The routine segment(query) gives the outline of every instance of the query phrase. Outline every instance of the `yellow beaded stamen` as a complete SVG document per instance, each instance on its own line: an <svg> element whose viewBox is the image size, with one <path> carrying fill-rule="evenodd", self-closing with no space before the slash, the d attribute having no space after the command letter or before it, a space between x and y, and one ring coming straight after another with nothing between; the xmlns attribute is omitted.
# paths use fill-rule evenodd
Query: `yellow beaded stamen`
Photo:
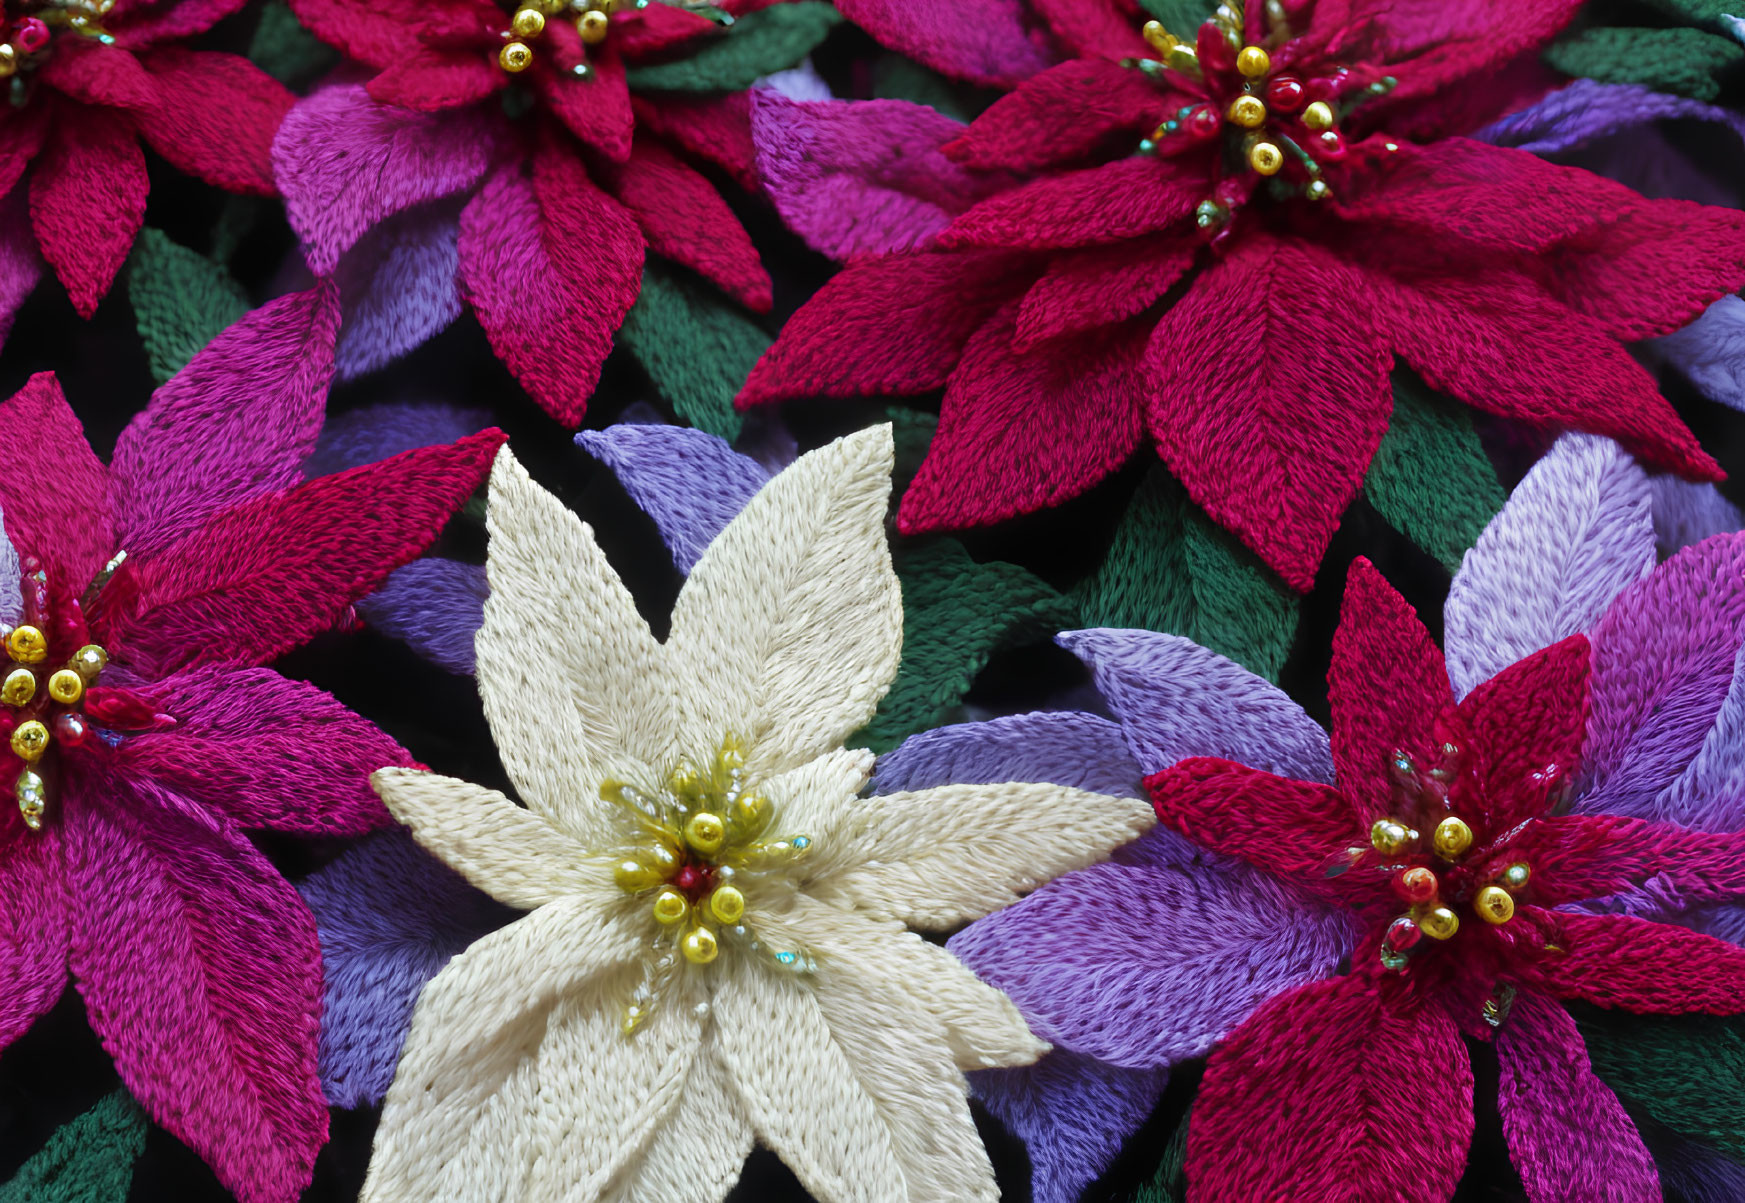
<svg viewBox="0 0 1745 1203"><path fill-rule="evenodd" d="M611 14L621 11L646 8L651 0L523 0L511 17L509 28L500 34L505 43L498 52L499 67L511 74L518 74L532 65L535 52L531 44L541 38L551 21L563 17L571 17L579 39L586 46L600 45L609 35ZM591 68L584 60L569 67L570 74L581 79L591 78Z"/></svg>

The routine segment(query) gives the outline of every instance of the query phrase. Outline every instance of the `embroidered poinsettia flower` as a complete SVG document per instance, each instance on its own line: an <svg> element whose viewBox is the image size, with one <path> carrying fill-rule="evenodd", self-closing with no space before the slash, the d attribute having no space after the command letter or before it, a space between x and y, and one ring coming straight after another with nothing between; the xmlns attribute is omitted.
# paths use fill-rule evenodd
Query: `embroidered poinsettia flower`
<svg viewBox="0 0 1745 1203"><path fill-rule="evenodd" d="M272 196L271 140L293 99L286 87L237 54L187 49L182 43L242 8L242 0L185 0L179 3L132 0L50 0L13 6L0 26L0 80L10 100L0 130L0 284L0 331L35 285L46 258L81 316L91 316L129 252L144 217L149 184L141 140L178 169L231 192Z"/></svg>
<svg viewBox="0 0 1745 1203"><path fill-rule="evenodd" d="M693 270L743 307L765 313L771 306L771 282L755 247L706 171L718 170L746 190L754 187L746 91L759 76L800 62L840 18L823 3L696 5L541 2L506 11L489 0L378 4L351 0L300 0L292 7L314 32L377 72L367 83L336 81L295 106L277 137L274 160L288 215L316 275L337 275L361 330L342 345L347 372L368 371L417 345L470 306L502 360L546 410L569 426L579 422L614 337L639 294L646 251Z"/></svg>
<svg viewBox="0 0 1745 1203"><path fill-rule="evenodd" d="M494 431L306 482L300 469L321 427L339 308L330 288L274 300L230 328L163 386L121 435L107 467L95 457L52 375L37 375L0 407L0 427L12 452L0 477L0 618L6 662L0 669L0 777L9 796L0 824L0 1047L11 1042L58 999L70 973L123 1082L152 1118L195 1150L242 1200L294 1200L308 1183L328 1122L315 1070L322 967L311 913L244 832L253 828L311 837L361 834L391 821L367 783L372 769L412 763L394 741L323 692L264 666L345 616L350 605L427 546L484 477L501 436Z"/></svg>
<svg viewBox="0 0 1745 1203"><path fill-rule="evenodd" d="M861 200L877 239L885 210L916 221L914 204L875 205L880 189L909 199L925 192L898 169L931 162L930 147L965 171L1023 176L990 195L922 196L936 211L903 253L858 255L795 314L746 382L741 406L805 397L944 393L938 435L898 514L905 533L991 523L1065 501L1109 475L1147 438L1196 503L1298 588L1305 590L1388 425L1396 362L1443 394L1522 423L1605 433L1656 466L1699 478L1719 471L1622 343L1672 333L1745 281L1745 215L1642 196L1596 175L1458 136L1491 118L1512 77L1496 74L1559 29L1575 4L1398 5L1367 0L1252 6L1242 28L1218 16L1200 27L1196 47L1156 28L1149 58L1073 60L1032 77L947 142L835 166L864 183ZM823 155L850 153L857 140L839 136L821 143ZM781 146L806 145L791 129Z"/></svg>
<svg viewBox="0 0 1745 1203"><path fill-rule="evenodd" d="M1640 466L1609 441L1571 434L1533 469L1469 554L1445 607L1446 661L1407 604L1365 560L1353 565L1330 672L1332 739L1279 689L1183 638L1140 631L1082 630L1060 640L1087 662L1118 723L1082 714L1036 714L926 732L879 763L880 790L988 780L1016 765L1065 784L1152 795L1163 824L1108 863L1066 875L953 937L947 946L1012 999L1054 1050L1035 1067L974 1075L977 1094L1029 1144L1039 1201L1075 1200L1152 1110L1173 1064L1210 1055L1185 1138L1189 1198L1447 1199L1465 1167L1475 1088L1463 1037L1494 1041L1501 1077L1495 1105L1529 1199L1659 1199L1656 1164L1619 1099L1595 1074L1566 1000L1644 1014L1745 1012L1745 950L1716 937L1741 932L1745 811L1727 779L1740 756L1736 665L1745 642L1745 534L1719 534L1656 565L1655 490Z"/></svg>
<svg viewBox="0 0 1745 1203"><path fill-rule="evenodd" d="M997 1199L999 1193L968 1110L962 1067L1026 1063L1043 1050L1006 999L909 928L942 929L986 913L1056 873L1092 862L1149 826L1144 804L1063 787L1012 782L859 798L873 758L842 743L868 720L897 668L903 609L883 534L893 453L890 427L877 427L806 455L763 487L700 556L676 600L668 639L657 642L585 526L503 451L489 483L489 597L477 643L477 673L487 718L525 809L498 793L424 771L385 769L373 778L386 804L424 846L499 900L530 912L453 958L421 991L379 1127L363 1198L638 1198L713 1203L729 1190L755 1137L775 1150L819 1200Z"/></svg>

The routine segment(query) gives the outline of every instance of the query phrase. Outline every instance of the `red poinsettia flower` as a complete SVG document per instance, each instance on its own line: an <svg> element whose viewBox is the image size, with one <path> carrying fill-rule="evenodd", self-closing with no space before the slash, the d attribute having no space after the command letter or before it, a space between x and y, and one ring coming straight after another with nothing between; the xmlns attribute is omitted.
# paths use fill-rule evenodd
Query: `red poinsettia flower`
<svg viewBox="0 0 1745 1203"><path fill-rule="evenodd" d="M424 257L445 278L431 287L469 302L497 353L548 412L571 425L580 420L616 331L639 293L645 248L694 270L753 311L769 310L772 284L747 233L701 168L718 168L746 187L754 187L747 87L760 71L793 65L837 19L819 4L768 7L758 0L696 10L655 2L530 0L509 12L488 0L293 0L297 13L317 34L379 72L364 88L338 83L297 106L274 151L290 217L316 273L352 274L340 261L372 228L435 199L470 197L454 231L416 236L459 250ZM422 308L447 320L440 298Z"/></svg>
<svg viewBox="0 0 1745 1203"><path fill-rule="evenodd" d="M1621 343L1673 332L1745 281L1745 214L1644 197L1592 174L1454 136L1493 115L1499 100L1518 94L1519 58L1566 23L1576 3L1391 3L1384 0L1304 0L1250 7L1244 24L1208 20L1191 47L1152 27L1148 59L1080 59L1043 71L997 102L944 149L958 163L983 173L1019 173L1019 182L971 205L914 253L856 259L797 313L748 380L740 405L800 397L944 392L939 433L898 517L905 532L995 522L1076 496L1118 467L1147 435L1195 500L1298 588L1306 588L1388 425L1396 361L1461 401L1525 423L1606 433L1657 466L1700 478L1719 472Z"/></svg>
<svg viewBox="0 0 1745 1203"><path fill-rule="evenodd" d="M11 104L0 110L0 195L11 193L29 171L27 184L0 215L0 321L8 322L40 273L36 246L58 276L79 313L90 317L124 261L144 217L149 185L140 138L177 168L228 191L272 196L271 139L294 98L281 84L237 54L189 50L178 44L241 8L244 0L54 0L9 6L0 33L0 84Z"/></svg>
<svg viewBox="0 0 1745 1203"><path fill-rule="evenodd" d="M1641 891L1643 882L1690 905L1737 900L1745 891L1745 837L1602 813L1568 813L1589 724L1589 643L1576 635L1514 663L1456 702L1442 654L1409 606L1365 559L1352 568L1329 676L1336 786L1280 777L1223 759L1190 759L1145 779L1162 822L1197 842L1287 878L1303 892L1349 913L1360 936L1347 972L1276 994L1252 1012L1212 1051L1188 1132L1190 1200L1447 1198L1465 1166L1472 1127L1473 1077L1462 1035L1502 1044L1505 1090L1524 1097L1510 1112L1510 1142L1529 1165L1547 1143L1566 1139L1533 1094L1595 1089L1574 1023L1557 1003L1573 999L1638 1013L1745 1013L1745 950L1710 935L1621 913L1592 913L1574 905ZM1573 1164L1615 1158L1617 1199L1659 1198L1651 1163L1616 1105L1595 1108Z"/></svg>

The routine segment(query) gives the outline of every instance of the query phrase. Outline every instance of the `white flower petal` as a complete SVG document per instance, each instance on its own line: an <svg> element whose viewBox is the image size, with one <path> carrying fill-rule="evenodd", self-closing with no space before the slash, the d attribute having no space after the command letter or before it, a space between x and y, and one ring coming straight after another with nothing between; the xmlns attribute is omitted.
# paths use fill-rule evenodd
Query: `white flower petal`
<svg viewBox="0 0 1745 1203"><path fill-rule="evenodd" d="M776 807L776 831L786 835L809 834L841 821L839 817L846 808L854 804L860 791L870 778L876 760L872 752L862 749L836 749L766 781L760 788Z"/></svg>
<svg viewBox="0 0 1745 1203"><path fill-rule="evenodd" d="M807 865L807 891L817 897L924 928L943 929L967 922L1017 901L1018 897L1063 873L1104 859L1110 850L1137 837L1156 823L1152 808L1143 802L1042 783L948 785L925 790L877 795L857 801L838 824L813 832L814 858Z"/></svg>
<svg viewBox="0 0 1745 1203"><path fill-rule="evenodd" d="M486 715L505 767L526 803L593 847L603 838L607 813L597 794L601 779L635 765L665 759L676 711L664 654L585 524L558 499L535 483L505 447L499 453L489 481L488 597L476 641L477 677Z"/></svg>
<svg viewBox="0 0 1745 1203"><path fill-rule="evenodd" d="M667 648L669 666L679 690L687 747L712 748L730 731L746 742L748 766L755 778L779 773L833 749L869 720L895 675L901 647L902 610L899 584L891 566L884 527L893 455L889 425L858 432L800 458L761 489L702 555L676 601Z"/></svg>
<svg viewBox="0 0 1745 1203"><path fill-rule="evenodd" d="M943 1026L943 1032L958 1067L965 1070L1031 1064L1051 1047L1032 1033L1009 996L982 981L950 952L891 920L873 919L802 896L783 920L791 924L792 939L804 945L836 973L850 973L864 990L901 992Z"/></svg>
<svg viewBox="0 0 1745 1203"><path fill-rule="evenodd" d="M373 1156L360 1199L365 1203L393 1203L415 1199L519 1200L531 1146L530 1116L539 1086L538 1049L557 1004L597 976L620 980L643 947L644 930L620 912L603 911L583 898L561 898L479 940L449 962L422 990L376 1134Z"/></svg>
<svg viewBox="0 0 1745 1203"><path fill-rule="evenodd" d="M885 1119L834 1038L809 981L744 957L724 958L717 966L723 973L714 999L715 1042L734 1089L745 1105L757 1133L780 1156L819 1203L904 1203L909 1197Z"/></svg>
<svg viewBox="0 0 1745 1203"><path fill-rule="evenodd" d="M430 772L389 767L373 773L371 783L395 817L408 827L420 844L481 889L511 906L532 910L565 895L586 894L598 900L611 897L604 892L613 888L603 865L589 865L583 846L532 812L522 808L497 791Z"/></svg>
<svg viewBox="0 0 1745 1203"><path fill-rule="evenodd" d="M707 1044L689 1071L679 1103L655 1131L638 1159L626 1167L604 1196L610 1203L718 1203L737 1181L753 1143L753 1133L742 1102L730 1089L725 1073Z"/></svg>

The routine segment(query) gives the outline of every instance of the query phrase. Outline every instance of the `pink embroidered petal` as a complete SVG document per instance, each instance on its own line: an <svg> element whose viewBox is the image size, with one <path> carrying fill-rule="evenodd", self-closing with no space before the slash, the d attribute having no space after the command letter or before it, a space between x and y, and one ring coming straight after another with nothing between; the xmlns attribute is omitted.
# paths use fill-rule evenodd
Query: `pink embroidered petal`
<svg viewBox="0 0 1745 1203"><path fill-rule="evenodd" d="M1656 1166L1635 1126L1612 1091L1593 1073L1588 1053L1572 1018L1559 1006L1533 991L1517 995L1505 1024L1497 1030L1495 1042L1500 1071L1498 1105L1511 1158L1523 1180L1530 1203L1574 1203L1586 1199L1614 1200L1618 1203L1658 1203L1662 1196Z"/></svg>
<svg viewBox="0 0 1745 1203"><path fill-rule="evenodd" d="M1636 340L1670 334L1695 320L1715 301L1738 290L1745 281L1745 213L1683 200L1636 200L1604 228L1563 248L1554 261L1550 281L1555 294L1575 311L1586 316L1616 338Z"/></svg>
<svg viewBox="0 0 1745 1203"><path fill-rule="evenodd" d="M1033 7L1049 25L1060 40L1080 57L1097 57L1116 62L1126 59L1151 57L1155 55L1140 35L1144 18L1137 5L1130 0L1032 0Z"/></svg>
<svg viewBox="0 0 1745 1203"><path fill-rule="evenodd" d="M311 1179L315 1155L327 1138L328 1118L315 1069L322 969L314 922L298 895L242 836L180 798L149 783L86 770L68 774L66 858L74 914L70 965L93 1027L113 1056L122 1082L153 1118L202 1157L243 1203L292 1203Z"/></svg>
<svg viewBox="0 0 1745 1203"><path fill-rule="evenodd" d="M786 322L776 341L754 367L736 402L739 407L799 397L853 397L865 394L910 395L942 387L951 376L967 341L1007 298L1028 269L1021 259L998 251L964 254L922 252L909 255L857 260L831 279Z"/></svg>
<svg viewBox="0 0 1745 1203"><path fill-rule="evenodd" d="M74 37L60 40L40 71L41 83L72 99L89 105L142 111L160 102L158 85L136 56L129 51L91 39Z"/></svg>
<svg viewBox="0 0 1745 1203"><path fill-rule="evenodd" d="M631 216L590 182L585 166L566 147L546 145L535 157L531 182L522 176L518 163L497 169L462 214L459 241L461 295L471 304L495 351L548 413L569 427L581 420L616 331L640 291L644 241Z"/></svg>
<svg viewBox="0 0 1745 1203"><path fill-rule="evenodd" d="M1014 351L1027 352L1048 339L1080 334L1133 317L1161 298L1193 266L1197 247L1192 243L1153 236L1057 254L1050 259L1048 268L1024 296L1013 340Z"/></svg>
<svg viewBox="0 0 1745 1203"><path fill-rule="evenodd" d="M1140 71L1097 59L1078 59L1054 66L995 102L944 148L948 156L969 168L1031 171L1079 162L1085 157L1115 151L1129 151L1176 106Z"/></svg>
<svg viewBox="0 0 1745 1203"><path fill-rule="evenodd" d="M67 980L70 899L67 894L62 851L63 835L58 824L46 824L42 831L30 832L10 805L0 823L0 890L9 903L0 909L0 979L6 986L0 993L0 1050L10 1045L59 1000Z"/></svg>
<svg viewBox="0 0 1745 1203"><path fill-rule="evenodd" d="M1208 849L1236 857L1290 879L1292 884L1337 899L1343 892L1327 870L1344 862L1346 849L1363 844L1368 827L1359 825L1346 798L1333 787L1276 776L1223 759L1195 756L1144 779L1161 822Z"/></svg>
<svg viewBox="0 0 1745 1203"><path fill-rule="evenodd" d="M1483 816L1493 834L1506 831L1525 819L1543 813L1554 800L1552 785L1541 776L1550 773L1559 783L1572 782L1579 765L1588 717L1589 644L1585 636L1575 635L1531 655L1475 688L1458 707L1469 733L1474 765L1488 810Z"/></svg>
<svg viewBox="0 0 1745 1203"><path fill-rule="evenodd" d="M946 157L940 148L963 131L962 124L926 106L900 100L844 101L794 101L766 88L753 91L752 122L759 175L784 222L814 248L840 261L862 254L886 254L919 248L931 242L963 209L1011 180L1003 174L988 176L961 168Z"/></svg>
<svg viewBox="0 0 1745 1203"><path fill-rule="evenodd" d="M1516 911L1546 933L1559 952L1522 963L1520 971L1526 982L1560 999L1582 999L1604 1006L1642 1013L1679 1014L1693 1012L1736 1014L1745 995L1745 949L1711 936L1626 915L1592 915L1543 910L1529 906Z"/></svg>
<svg viewBox="0 0 1745 1203"><path fill-rule="evenodd" d="M1426 766L1430 765L1436 719L1453 701L1443 656L1413 609L1366 558L1357 558L1350 567L1328 675L1333 757L1339 786L1358 809L1356 819L1366 831L1371 822L1390 813L1392 788L1388 765L1396 752L1404 752Z"/></svg>
<svg viewBox="0 0 1745 1203"><path fill-rule="evenodd" d="M373 724L357 716L324 691L261 668L237 670L208 666L173 675L151 686L158 707L177 721L174 729L131 736L115 753L122 771L153 779L241 827L317 836L358 836L392 822L368 778L379 767L416 765L409 754Z"/></svg>
<svg viewBox="0 0 1745 1203"><path fill-rule="evenodd" d="M628 160L617 170L613 197L633 214L652 252L696 270L739 302L757 312L767 312L772 304L771 283L751 239L712 183L655 140L637 139Z"/></svg>
<svg viewBox="0 0 1745 1203"><path fill-rule="evenodd" d="M635 124L623 61L609 41L590 50L584 47L573 24L559 19L549 23L541 39L551 47L536 57L530 74L536 91L559 120L589 149L602 155L610 162L623 163L631 154ZM585 61L589 64L589 77L582 81L569 72L568 66Z"/></svg>
<svg viewBox="0 0 1745 1203"><path fill-rule="evenodd" d="M5 537L23 554L39 557L55 582L77 597L117 550L107 490L107 471L93 453L52 372L37 374L15 395L0 405L0 437L9 449L11 470L0 475L0 514L4 515ZM40 487L45 479L57 482L54 488Z"/></svg>
<svg viewBox="0 0 1745 1203"><path fill-rule="evenodd" d="M44 264L29 223L27 187L20 186L0 200L0 343L4 342L19 309L34 290L41 277Z"/></svg>
<svg viewBox="0 0 1745 1203"><path fill-rule="evenodd" d="M491 96L504 86L505 76L490 50L475 48L453 51L435 51L405 40L403 35L401 51L385 70L366 85L369 96L380 103L399 106L423 112L433 112L467 105Z"/></svg>
<svg viewBox="0 0 1745 1203"><path fill-rule="evenodd" d="M1360 284L1339 260L1309 241L1249 231L1174 304L1154 328L1149 357L1151 430L1163 459L1192 496L1218 524L1229 528L1300 592L1310 588L1324 552L1387 429L1390 406L1389 365L1359 294ZM1351 305L1328 306L1329 295L1355 298Z"/></svg>
<svg viewBox="0 0 1745 1203"><path fill-rule="evenodd" d="M1209 1059L1189 1125L1186 1166L1189 1203L1286 1198L1331 1203L1370 1203L1385 1199L1449 1199L1463 1171L1473 1130L1471 1066L1459 1033L1439 1010L1379 997L1375 982L1361 974L1349 974L1305 986L1264 1003Z"/></svg>
<svg viewBox="0 0 1745 1203"><path fill-rule="evenodd" d="M157 103L140 109L136 116L142 135L153 149L182 171L228 191L265 196L276 195L271 158L273 139L295 98L284 86L242 56L167 47L148 52L141 60L156 82Z"/></svg>
<svg viewBox="0 0 1745 1203"><path fill-rule="evenodd" d="M9 115L5 121L0 123L0 187L10 194L32 160L39 152L54 120L51 114L53 106L32 104Z"/></svg>
<svg viewBox="0 0 1745 1203"><path fill-rule="evenodd" d="M1552 906L1621 896L1626 903L1639 898L1653 898L1656 912L1681 910L1745 898L1745 833L1691 831L1676 825L1610 815L1561 814L1541 818L1525 829L1510 849L1531 865L1546 867L1533 884L1532 899L1541 905Z"/></svg>
<svg viewBox="0 0 1745 1203"><path fill-rule="evenodd" d="M722 168L747 192L754 192L759 188L755 162L756 154L751 132L749 91L718 96L631 96L632 112L638 127L676 146L689 155Z"/></svg>
<svg viewBox="0 0 1745 1203"><path fill-rule="evenodd" d="M646 57L677 48L694 39L717 34L722 28L702 13L662 3L651 3L646 8L625 10L611 23L610 40L626 61L637 62Z"/></svg>
<svg viewBox="0 0 1745 1203"><path fill-rule="evenodd" d="M189 364L154 392L148 408L134 418L118 438L110 470L110 493L119 543L132 555L160 551L225 508L297 484L322 426L339 318L338 297L330 285L276 299L244 316L201 350Z"/></svg>
<svg viewBox="0 0 1745 1203"><path fill-rule="evenodd" d="M134 48L205 33L221 20L236 13L244 6L244 0L119 0L107 23L115 30L118 45Z"/></svg>
<svg viewBox="0 0 1745 1203"><path fill-rule="evenodd" d="M290 0L290 6L300 22L319 38L356 59L379 69L389 66L408 52L407 17L413 14L411 4L373 3L368 0Z"/></svg>
<svg viewBox="0 0 1745 1203"><path fill-rule="evenodd" d="M904 534L987 524L1056 504L1085 491L1120 467L1140 442L1142 382L1139 366L1146 344L1146 330L1119 328L1101 331L1068 347L1018 355L1012 348L1017 306L1009 303L969 339L944 395L939 426L924 462L901 502L897 525Z"/></svg>
<svg viewBox="0 0 1745 1203"><path fill-rule="evenodd" d="M998 194L973 206L939 235L939 244L948 247L1005 247L1017 249L1049 249L1090 246L1158 232L1188 216L1204 195L1204 181L1170 173L1154 157L1132 156L1104 166L1054 175Z"/></svg>
<svg viewBox="0 0 1745 1203"><path fill-rule="evenodd" d="M267 662L334 623L347 605L379 585L393 569L422 553L484 478L503 435L491 429L452 444L410 451L385 461L313 480L230 508L163 553L124 562L100 597L91 619L103 645L143 673L158 677L187 666L216 662L240 666Z"/></svg>
<svg viewBox="0 0 1745 1203"><path fill-rule="evenodd" d="M422 114L377 103L359 85L331 85L296 104L287 115L272 148L277 184L284 194L288 219L302 241L311 270L321 276L332 272L343 253L379 221L410 206L468 189L482 179L507 136L499 120L482 107L438 114Z"/></svg>
<svg viewBox="0 0 1745 1203"><path fill-rule="evenodd" d="M1437 0L1405 0L1384 4L1355 0L1351 3L1321 6L1333 12L1316 11L1309 36L1319 38L1338 31L1338 23L1356 16L1370 17L1370 52L1382 62L1395 65L1400 84L1388 98L1394 102L1430 96L1463 79L1478 76L1544 44L1571 21L1581 0L1543 0L1526 6L1509 0L1472 0L1455 7Z"/></svg>
<svg viewBox="0 0 1745 1203"><path fill-rule="evenodd" d="M125 259L143 220L149 186L144 159L130 120L119 113L67 103L61 105L54 135L36 160L30 179L31 219L43 254L66 289L75 309L84 317L91 317Z"/></svg>
<svg viewBox="0 0 1745 1203"><path fill-rule="evenodd" d="M1045 32L1035 28L1021 0L966 0L949 8L933 9L893 0L847 0L838 7L849 20L869 33L881 44L950 76L989 86L1009 86L1046 67L1054 59Z"/></svg>

